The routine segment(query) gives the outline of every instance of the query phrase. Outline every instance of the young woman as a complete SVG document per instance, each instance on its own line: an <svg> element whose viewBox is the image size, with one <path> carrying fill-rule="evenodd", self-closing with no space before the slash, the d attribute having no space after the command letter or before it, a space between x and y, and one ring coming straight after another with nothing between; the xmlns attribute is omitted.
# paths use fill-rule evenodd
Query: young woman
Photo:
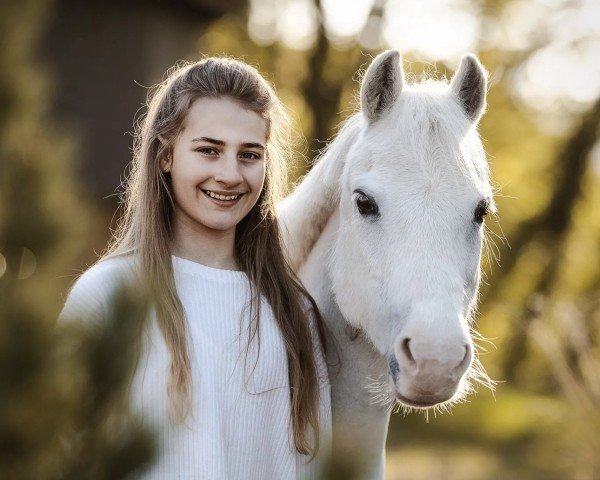
<svg viewBox="0 0 600 480"><path fill-rule="evenodd" d="M159 456L145 478L194 479L272 479L317 478L321 458L329 452L331 422L329 388L323 353L323 328L315 304L293 275L284 259L274 207L284 181L287 144L286 115L274 91L255 69L237 60L209 58L175 69L150 97L147 112L135 135L133 167L127 183L124 214L107 253L78 279L69 295L61 318L88 316L100 322L108 312L112 295L124 283L144 282L150 285L153 307L144 332L140 359L132 382L131 399L134 410L159 431Z"/></svg>

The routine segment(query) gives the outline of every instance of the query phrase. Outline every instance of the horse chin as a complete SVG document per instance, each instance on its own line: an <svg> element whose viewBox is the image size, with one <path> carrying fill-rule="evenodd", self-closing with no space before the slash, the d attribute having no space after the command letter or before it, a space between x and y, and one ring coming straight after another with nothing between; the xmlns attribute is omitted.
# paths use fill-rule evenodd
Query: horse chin
<svg viewBox="0 0 600 480"><path fill-rule="evenodd" d="M454 386L449 386L443 389L443 392L419 391L419 387L409 386L408 389L411 393L406 393L407 388L402 388L398 381L397 382L391 374L388 377L390 389L397 401L402 405L409 408L426 410L444 404L450 405L461 399L462 395L459 391L458 385Z"/></svg>
<svg viewBox="0 0 600 480"><path fill-rule="evenodd" d="M396 390L395 389L394 394L396 399L403 405L411 408L420 409L427 409L432 408L445 402L451 399L450 398L446 398L430 396L420 396L413 398L409 398L403 395Z"/></svg>

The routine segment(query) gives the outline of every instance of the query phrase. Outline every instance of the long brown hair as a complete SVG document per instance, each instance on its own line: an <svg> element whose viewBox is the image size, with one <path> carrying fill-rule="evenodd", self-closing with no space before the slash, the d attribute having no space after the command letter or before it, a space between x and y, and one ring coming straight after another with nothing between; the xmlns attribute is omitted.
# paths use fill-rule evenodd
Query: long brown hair
<svg viewBox="0 0 600 480"><path fill-rule="evenodd" d="M302 454L316 453L319 444L318 411L319 382L306 304L312 304L320 345L325 350L323 324L314 301L298 281L284 257L275 210L275 201L281 197L286 179L286 166L290 150L289 120L280 101L272 88L256 69L242 62L224 58L205 58L198 62L176 65L167 75L167 79L153 89L148 97L146 114L138 121L134 138L134 157L124 193L124 211L108 249L101 259L134 253L138 256L144 277L149 279L159 326L171 355L171 364L168 391L172 406L179 420L183 420L189 411L190 399L191 365L187 344L188 327L181 302L177 294L173 274L170 246L172 241L174 204L169 174L160 170L160 161L171 155L174 142L181 131L187 114L193 102L200 97L228 97L263 117L267 123L266 176L263 189L256 204L236 228L235 252L239 265L249 278L251 289L252 339L259 330L261 294L269 302L287 349L292 419L296 450ZM309 439L308 426L313 430L314 446Z"/></svg>

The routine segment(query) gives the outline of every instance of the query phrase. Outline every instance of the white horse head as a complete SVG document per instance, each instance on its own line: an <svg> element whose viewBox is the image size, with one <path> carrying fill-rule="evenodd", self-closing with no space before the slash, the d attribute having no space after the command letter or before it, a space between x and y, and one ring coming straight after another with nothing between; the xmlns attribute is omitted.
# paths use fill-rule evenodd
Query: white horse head
<svg viewBox="0 0 600 480"><path fill-rule="evenodd" d="M467 373L473 364L474 348L469 322L475 304L480 277L484 217L489 210L495 210L486 157L476 127L485 107L487 75L475 56L466 55L451 83L428 81L406 86L398 51L387 51L378 56L367 70L361 85L361 111L349 122L351 133L346 135L345 157L338 190L340 222L330 261L333 294L344 318L363 333L389 362L389 386L402 404L415 407L430 407L457 397L466 385Z"/></svg>

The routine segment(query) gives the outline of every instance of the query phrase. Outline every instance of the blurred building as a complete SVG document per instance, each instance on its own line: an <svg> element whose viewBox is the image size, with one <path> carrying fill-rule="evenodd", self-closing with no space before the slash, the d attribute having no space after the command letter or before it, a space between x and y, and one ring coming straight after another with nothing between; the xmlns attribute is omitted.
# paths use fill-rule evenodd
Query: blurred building
<svg viewBox="0 0 600 480"><path fill-rule="evenodd" d="M94 197L105 197L113 194L131 157L132 132L134 116L145 99L148 87L160 81L164 72L179 59L196 58L200 49L199 38L208 25L223 15L246 7L247 0L132 0L128 1L106 0L57 0L42 45L42 60L48 65L54 81L53 96L53 110L55 118L75 133L80 143L78 159L84 183ZM112 208L117 200L113 195L111 201L102 202Z"/></svg>

